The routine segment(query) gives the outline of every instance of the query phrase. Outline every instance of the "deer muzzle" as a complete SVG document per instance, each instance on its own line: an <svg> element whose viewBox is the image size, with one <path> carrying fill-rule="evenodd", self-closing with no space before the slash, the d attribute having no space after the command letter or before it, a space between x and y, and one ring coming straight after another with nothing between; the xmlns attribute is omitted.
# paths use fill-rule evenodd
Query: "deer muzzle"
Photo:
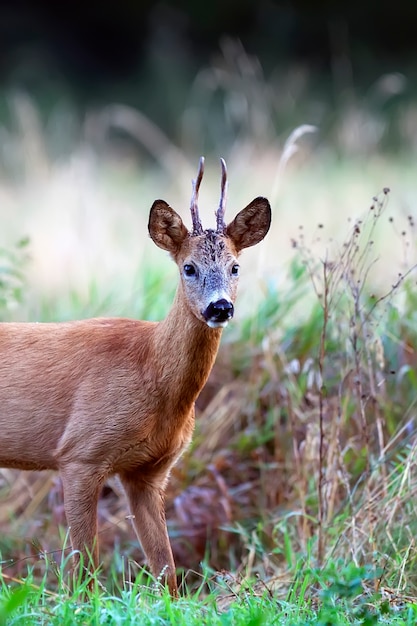
<svg viewBox="0 0 417 626"><path fill-rule="evenodd" d="M221 299L217 301L209 304L209 305L203 313L203 316L209 326L213 328L222 327L226 326L229 320L233 318L234 310L233 303L225 299Z"/></svg>

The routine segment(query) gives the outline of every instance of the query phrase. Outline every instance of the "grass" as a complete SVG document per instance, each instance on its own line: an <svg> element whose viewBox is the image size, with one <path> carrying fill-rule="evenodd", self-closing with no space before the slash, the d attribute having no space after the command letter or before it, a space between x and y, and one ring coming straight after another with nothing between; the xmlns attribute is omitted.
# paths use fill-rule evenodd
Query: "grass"
<svg viewBox="0 0 417 626"><path fill-rule="evenodd" d="M298 229L292 243L293 259L280 289L272 276L257 280L261 294L255 315L247 307L242 319L229 328L211 378L198 403L198 425L192 446L175 469L168 490L168 520L177 563L184 568L183 600L176 604L148 586L130 555L138 555L117 485L109 484L100 503L100 536L103 565L94 594L86 602L79 587L71 594L64 583L66 556L61 562L60 551L66 542L56 531L58 523L65 525L59 481L50 476L3 471L4 512L1 522L7 531L2 542L3 623L116 623L123 619L144 623L295 624L412 624L416 620L415 533L417 514L414 506L416 449L413 431L416 387L414 347L416 342L414 272L403 270L387 288L371 278L384 242L378 231L390 226L399 247L407 248L413 232L413 221L408 219L408 230L396 233L387 191L382 191L357 220L349 223L343 238L327 240L325 258L316 251L323 248L323 229ZM4 253L3 290L7 297L3 306L9 318L27 295L22 268L28 267L27 246L18 246L13 253ZM159 317L171 297L161 267L137 276L143 309L127 311L142 317ZM103 314L114 301L96 285L91 286L89 306ZM83 300L75 294L65 317L79 316ZM45 310L45 319L59 315L50 302ZM19 534L37 539L22 543Z"/></svg>
<svg viewBox="0 0 417 626"><path fill-rule="evenodd" d="M183 119L194 131L175 145L153 124L129 108L114 106L88 119L78 144L58 160L50 158L50 143L66 144L56 129L74 126L55 122L52 140L43 127L32 102L20 95L13 110L19 122L7 135L9 149L0 154L7 175L0 183L2 228L0 258L1 319L61 320L100 315L121 315L160 320L169 308L175 287L176 267L146 238L147 211L156 197L166 198L186 219L194 166L205 139L205 119L216 127L215 148L222 146L222 125L227 124L229 180L229 217L260 193L270 198L274 211L272 229L263 245L242 255L242 277L234 322L225 331L215 369L197 404L197 426L193 444L175 468L167 493L167 515L176 561L183 577L182 598L175 604L144 575L142 557L126 515L125 501L116 482L106 485L98 507L102 566L91 594L79 585L69 592L67 539L60 481L53 475L0 470L1 524L0 624L105 624L137 622L145 624L415 624L417 616L416 537L416 347L417 343L413 158L407 150L394 158L374 151L369 141L352 159L352 136L343 151L341 124L335 150L320 132L297 132L286 145L271 126L274 92L258 72L233 68L235 50L231 49L224 68L213 67L199 76ZM201 198L204 225L212 225L220 178L217 157L209 158ZM152 154L158 166L143 158L143 151L108 139L114 125ZM218 126L217 92L233 83L233 91L226 92L224 116ZM235 109L239 92L248 106ZM214 97L196 106L208 89ZM364 112L357 108L355 129Z"/></svg>
<svg viewBox="0 0 417 626"><path fill-rule="evenodd" d="M285 599L276 599L273 587L264 583L250 584L238 584L229 577L212 585L211 594L203 596L194 592L176 601L172 600L166 592L144 585L140 577L128 588L118 589L116 593L110 593L97 584L92 591L86 590L85 586L76 587L72 595L64 588L49 592L46 578L35 585L30 575L14 591L3 582L0 609L0 624L57 624L65 626L75 624L129 624L140 623L145 625L162 624L194 625L201 624L235 625L288 624L296 625L311 624L323 625L366 624L396 624L404 626L414 624L417 616L417 605L404 603L393 610L382 594L375 591L372 585L374 573L352 565L338 568L336 564L324 571L305 568L303 575L304 580L300 585L295 583ZM315 596L309 597L308 586L316 588Z"/></svg>

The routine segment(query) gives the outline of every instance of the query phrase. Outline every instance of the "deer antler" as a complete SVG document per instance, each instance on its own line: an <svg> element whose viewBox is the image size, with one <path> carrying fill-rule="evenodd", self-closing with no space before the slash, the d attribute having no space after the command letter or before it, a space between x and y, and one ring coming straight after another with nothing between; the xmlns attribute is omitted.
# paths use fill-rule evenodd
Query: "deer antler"
<svg viewBox="0 0 417 626"><path fill-rule="evenodd" d="M222 157L221 160L222 175L221 182L221 192L218 211L216 211L217 229L217 233L222 233L226 230L226 225L224 221L224 216L227 197L227 170L225 161Z"/></svg>
<svg viewBox="0 0 417 626"><path fill-rule="evenodd" d="M201 157L199 163L199 167L196 179L192 181L193 193L192 191L191 204L190 209L192 218L193 230L192 235L199 235L203 233L202 223L199 216L198 205L198 197L199 189L204 172L204 157Z"/></svg>

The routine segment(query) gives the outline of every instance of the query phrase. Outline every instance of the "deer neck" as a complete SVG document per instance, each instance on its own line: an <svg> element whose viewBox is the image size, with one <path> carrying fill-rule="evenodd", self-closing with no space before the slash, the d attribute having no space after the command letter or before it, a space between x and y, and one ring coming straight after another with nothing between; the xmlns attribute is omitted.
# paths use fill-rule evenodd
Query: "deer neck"
<svg viewBox="0 0 417 626"><path fill-rule="evenodd" d="M207 380L215 360L218 351L222 329L213 329L195 317L189 308L180 283L178 287L172 307L166 319L157 325L155 333L155 350L158 355L158 376L161 386L165 385L170 395L170 402L179 402L186 405L194 403Z"/></svg>

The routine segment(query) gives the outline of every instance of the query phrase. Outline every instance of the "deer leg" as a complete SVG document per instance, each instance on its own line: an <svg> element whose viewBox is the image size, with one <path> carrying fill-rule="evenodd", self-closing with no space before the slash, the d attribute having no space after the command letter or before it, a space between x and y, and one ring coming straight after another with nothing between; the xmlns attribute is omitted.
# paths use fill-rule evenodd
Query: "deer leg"
<svg viewBox="0 0 417 626"><path fill-rule="evenodd" d="M159 480L157 484L150 482L144 482L137 473L119 475L127 495L133 520L134 528L143 548L151 570L155 578L163 577L163 581L167 584L170 594L174 597L178 596L177 582L175 570L175 565L167 530L165 515L163 481Z"/></svg>
<svg viewBox="0 0 417 626"><path fill-rule="evenodd" d="M64 504L74 555L75 567L81 565L85 571L98 568L97 512L98 500L104 477L92 474L91 468L83 464L71 463L60 468L60 475L63 483L64 495Z"/></svg>

